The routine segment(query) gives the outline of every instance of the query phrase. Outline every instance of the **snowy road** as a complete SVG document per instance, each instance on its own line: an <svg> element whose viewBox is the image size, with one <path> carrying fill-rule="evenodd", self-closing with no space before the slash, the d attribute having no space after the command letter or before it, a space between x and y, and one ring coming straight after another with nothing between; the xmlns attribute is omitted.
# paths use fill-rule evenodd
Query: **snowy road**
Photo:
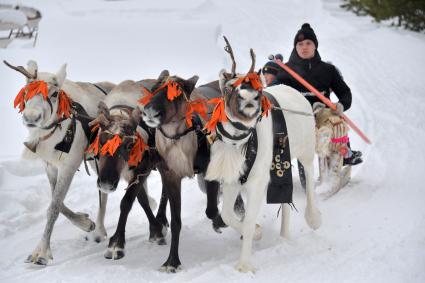
<svg viewBox="0 0 425 283"><path fill-rule="evenodd" d="M300 212L291 214L291 241L279 238L280 220L276 218L278 207L273 205L264 206L258 220L263 227L263 240L254 243L253 263L259 270L254 274L241 274L234 270L240 252L241 242L237 233L229 229L220 234L214 233L204 214L206 200L194 180L185 180L183 187L180 256L184 270L176 274L163 274L157 270L168 256L169 246L157 246L148 242L148 227L146 217L137 204L130 214L127 229L126 257L118 261L110 261L103 258L107 242L98 244L84 239L86 235L60 216L56 224L52 239L53 262L46 269L23 263L40 239L45 223L45 213L50 197L48 181L38 166L18 163L26 133L16 109L12 109L12 101L24 82L24 77L0 65L1 118L0 131L3 135L0 150L0 244L4 255L0 265L0 282L7 282L258 282L425 282L425 186L423 180L425 173L425 113L422 109L425 101L425 36L372 23L369 18L359 18L340 9L336 0L200 1L193 0L144 3L138 1L20 0L24 4L40 9L43 15L37 47L30 48L31 43L15 42L7 49L0 49L0 58L17 65L25 65L28 59L36 59L41 70L55 72L64 62L68 63L68 79L90 81L108 80L116 83L125 79L138 79L157 76L161 70L167 68L173 73L186 77L197 74L201 83L216 79L220 68L230 68L221 35L225 34L231 41L240 72L247 72L250 63L249 48L253 47L257 55L257 68L265 63L268 54L280 52L288 59L293 45L293 37L303 22L309 22L318 35L320 55L339 67L353 94L353 106L347 113L374 143L368 147L352 132L351 137L353 148L363 151L364 163L353 168L353 178L349 185L329 200L319 202L324 224L318 231L311 231L304 222L303 212L305 203L299 184L295 182L295 204ZM93 220L96 214L97 194L94 177L88 177L82 169L75 177L65 203L73 209L89 213ZM122 183L116 193L109 198L106 226L109 235L113 234L119 213L119 202L126 184ZM149 178L150 193L159 200L160 178L155 174Z"/></svg>

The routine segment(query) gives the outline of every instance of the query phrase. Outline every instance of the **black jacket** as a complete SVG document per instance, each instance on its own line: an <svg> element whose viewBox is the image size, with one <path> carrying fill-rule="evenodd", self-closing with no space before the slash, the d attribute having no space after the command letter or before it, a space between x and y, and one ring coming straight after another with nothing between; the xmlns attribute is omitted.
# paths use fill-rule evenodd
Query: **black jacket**
<svg viewBox="0 0 425 283"><path fill-rule="evenodd" d="M289 60L286 64L314 87L326 97L329 98L332 90L338 98L340 103L344 106L344 111L349 109L352 101L352 97L350 89L344 81L336 67L329 63L323 62L317 50L316 49L315 56L311 59L303 59L299 57L295 49L293 49ZM320 102L320 100L299 82L284 70L283 69L277 74L276 81L272 84L284 84L292 87L301 92L307 99L311 105L315 102Z"/></svg>

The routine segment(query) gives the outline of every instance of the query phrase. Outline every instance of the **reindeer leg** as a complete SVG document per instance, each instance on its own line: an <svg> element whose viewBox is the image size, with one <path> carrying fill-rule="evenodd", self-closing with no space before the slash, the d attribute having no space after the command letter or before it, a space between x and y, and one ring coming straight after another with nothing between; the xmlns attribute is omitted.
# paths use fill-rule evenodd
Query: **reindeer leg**
<svg viewBox="0 0 425 283"><path fill-rule="evenodd" d="M89 232L95 229L95 223L90 220L88 214L80 212L76 213L69 209L65 204L61 203L59 208L61 213L76 226L84 231ZM53 196L56 187L58 175L58 169L54 166L46 162L46 168L45 168L49 181L51 187L52 195Z"/></svg>
<svg viewBox="0 0 425 283"><path fill-rule="evenodd" d="M241 272L253 272L255 271L253 267L250 262L252 251L252 243L254 238L258 239L261 238L261 228L256 222L257 217L262 204L265 193L266 184L246 184L247 198L247 203L245 217L242 223L242 233L243 237L242 242L242 248L240 258L238 263L235 268Z"/></svg>
<svg viewBox="0 0 425 283"><path fill-rule="evenodd" d="M169 199L171 212L171 243L169 257L159 270L161 271L174 273L180 269L181 269L181 264L178 253L180 232L181 230L181 177L176 176L172 171L160 172L162 177L163 184L167 191L167 195Z"/></svg>
<svg viewBox="0 0 425 283"><path fill-rule="evenodd" d="M149 239L150 242L157 242L158 245L165 245L166 243L165 236L167 231L167 227L162 225L162 224L154 215L149 204L149 200L148 197L146 190L144 186L146 182L142 183L144 184L137 196L137 198L140 204L144 210L148 219L150 232Z"/></svg>
<svg viewBox="0 0 425 283"><path fill-rule="evenodd" d="M290 206L288 203L284 203L283 202L281 210L282 209L281 215L282 213L281 225L280 236L285 238L288 239L290 238L289 228L290 210Z"/></svg>
<svg viewBox="0 0 425 283"><path fill-rule="evenodd" d="M52 193L52 198L51 202L47 211L47 222L43 234L42 238L37 246L29 257L28 255L27 262L32 262L36 264L43 265L47 265L49 260L53 259L50 247L50 241L55 221L57 220L59 213L63 205L63 201L69 189L72 180L75 173L79 166L73 167L63 165L60 170L58 170L57 178L54 189Z"/></svg>
<svg viewBox="0 0 425 283"><path fill-rule="evenodd" d="M107 238L107 233L104 224L108 194L104 193L99 190L99 207L96 222L96 226L94 231L93 232L93 238L95 242L99 243Z"/></svg>
<svg viewBox="0 0 425 283"><path fill-rule="evenodd" d="M314 175L313 161L303 163L306 175L306 191L307 203L305 211L305 218L308 225L314 230L318 229L321 225L321 214L315 203L314 188L314 180L313 173Z"/></svg>
<svg viewBox="0 0 425 283"><path fill-rule="evenodd" d="M156 218L163 226L168 227L169 227L169 225L166 214L167 203L168 201L167 190L165 186L164 187L164 182L162 182L162 190L160 202L157 213ZM164 172L161 172L162 168L158 168L159 173L160 172L162 178Z"/></svg>
<svg viewBox="0 0 425 283"><path fill-rule="evenodd" d="M230 226L241 234L242 234L242 222L237 219L237 218L234 211L234 205L238 195L242 188L241 186L237 184L231 185L227 184L223 184L223 198L222 217L224 221L224 223Z"/></svg>
<svg viewBox="0 0 425 283"><path fill-rule="evenodd" d="M205 212L208 218L212 220L212 225L214 230L218 233L222 233L221 228L224 228L228 226L223 222L223 221L218 209L218 197L220 186L218 182L214 181L205 181L206 192L207 196L207 207Z"/></svg>
<svg viewBox="0 0 425 283"><path fill-rule="evenodd" d="M113 259L115 260L120 259L125 256L124 247L125 249L125 229L128 216L133 204L136 197L143 188L142 182L135 184L127 189L125 194L121 201L120 206L120 214L118 223L117 228L114 234L110 239L107 250L103 256L107 259Z"/></svg>

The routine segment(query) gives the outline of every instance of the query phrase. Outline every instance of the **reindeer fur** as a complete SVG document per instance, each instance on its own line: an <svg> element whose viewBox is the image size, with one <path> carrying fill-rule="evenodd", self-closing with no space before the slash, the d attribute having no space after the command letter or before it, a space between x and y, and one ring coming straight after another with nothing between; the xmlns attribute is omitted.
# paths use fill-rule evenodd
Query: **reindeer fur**
<svg viewBox="0 0 425 283"><path fill-rule="evenodd" d="M53 259L50 247L50 240L54 224L60 212L65 216L75 225L85 231L94 231L96 239L103 236L105 230L103 222L107 196L102 194L96 225L89 219L87 214L72 211L63 203L75 173L82 162L85 148L87 144L87 139L80 123L78 121L72 146L68 154L53 149L64 137L70 123L70 119L65 120L61 123L61 127L56 129L51 137L41 142L40 138L50 133L52 129L45 130L40 129L55 122L57 118L56 112L58 103L52 99L52 113L49 105L42 98L40 94L35 97L27 101L23 114L23 120L29 131L28 142L37 145L35 154L44 161L52 193L52 199L47 211L47 222L41 240L27 260L36 264L45 265ZM104 98L104 94L91 84L87 83L77 83L66 79L66 65L62 66L56 74L39 72L36 62L29 60L27 72L33 76L27 78L27 83L36 80L42 80L49 84L49 97L54 88L63 90L72 100L81 104L89 115L95 115L97 110L97 104ZM112 86L112 84L104 83L104 87Z"/></svg>
<svg viewBox="0 0 425 283"><path fill-rule="evenodd" d="M270 177L269 171L272 163L273 133L271 114L263 118L256 126L258 142L257 156L249 175L248 180L242 186L239 181L240 174L244 171L244 159L242 147L246 141L230 143L225 140L216 140L213 144L211 150L211 159L206 174L206 180L217 180L222 182L223 202L222 217L225 223L237 230L243 237L242 249L239 261L236 268L243 272L254 271L250 261L252 250L252 239L261 237L261 229L256 223L257 216L262 205ZM307 180L307 205L305 213L306 221L311 228L316 229L321 225L321 215L314 203L313 163L315 142L314 121L313 116L309 117L291 114L285 115L291 154L291 159L298 158L305 168ZM299 92L287 86L281 85L267 88L266 91L272 94L284 108L303 112L312 113L311 106ZM248 127L255 126L256 118L246 120L246 115L250 115L252 108L245 112L245 119L233 114L238 112L237 105L231 102L232 98L226 97L226 114L230 120L241 123ZM236 198L241 191L245 191L248 199L245 207L246 213L242 222L235 216L233 208ZM289 219L289 207L286 203L282 210L281 236L289 237L288 223ZM237 89L244 101L254 103L256 92L252 89ZM223 70L220 74L220 85L223 92L223 87L232 84L234 80L229 78ZM237 130L229 123L224 122L223 127L231 134L237 134Z"/></svg>

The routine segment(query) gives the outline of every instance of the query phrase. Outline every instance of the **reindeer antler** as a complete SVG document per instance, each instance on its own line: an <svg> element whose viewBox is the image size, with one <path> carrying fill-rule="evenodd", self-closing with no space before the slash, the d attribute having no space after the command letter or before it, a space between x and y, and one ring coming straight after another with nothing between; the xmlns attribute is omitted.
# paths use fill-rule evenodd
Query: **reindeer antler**
<svg viewBox="0 0 425 283"><path fill-rule="evenodd" d="M256 57L254 52L252 48L250 50L251 60L252 58L252 64L250 68L248 73L250 73L254 72L255 65L255 61Z"/></svg>
<svg viewBox="0 0 425 283"><path fill-rule="evenodd" d="M226 46L224 48L225 51L230 54L230 56L232 60L232 76L235 77L236 75L236 64L233 52L229 42L225 35L223 37L226 43Z"/></svg>
<svg viewBox="0 0 425 283"><path fill-rule="evenodd" d="M18 66L16 67L10 64L5 60L3 60L4 64L8 66L10 68L21 73L29 79L36 79L37 75L37 70L34 75L30 73L22 66Z"/></svg>
<svg viewBox="0 0 425 283"><path fill-rule="evenodd" d="M108 126L110 122L109 121L105 116L103 113L99 114L95 119L88 123L89 127L92 127L99 123L105 126Z"/></svg>

